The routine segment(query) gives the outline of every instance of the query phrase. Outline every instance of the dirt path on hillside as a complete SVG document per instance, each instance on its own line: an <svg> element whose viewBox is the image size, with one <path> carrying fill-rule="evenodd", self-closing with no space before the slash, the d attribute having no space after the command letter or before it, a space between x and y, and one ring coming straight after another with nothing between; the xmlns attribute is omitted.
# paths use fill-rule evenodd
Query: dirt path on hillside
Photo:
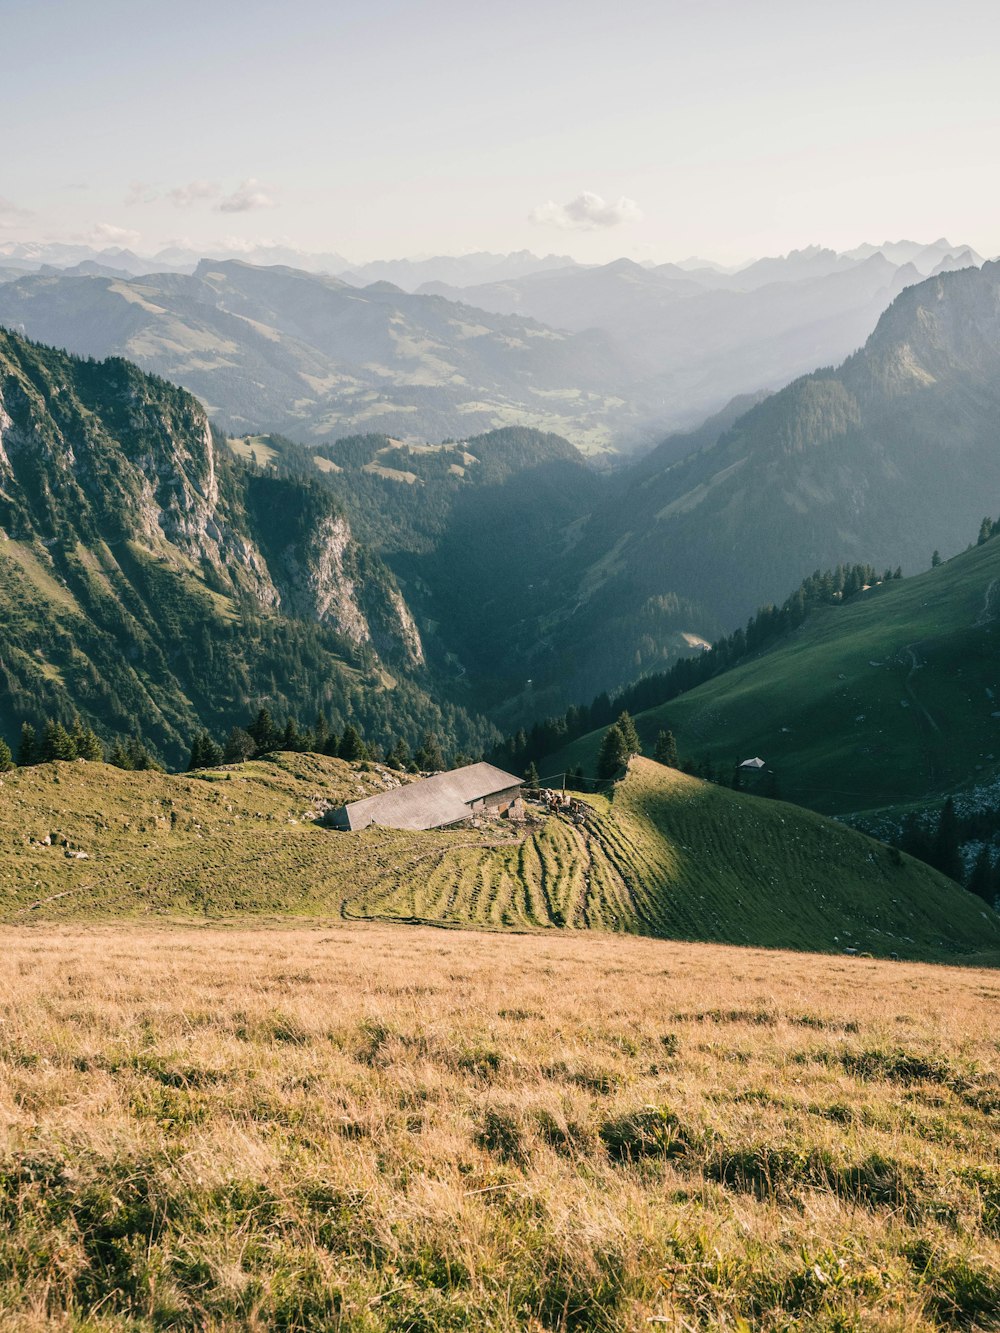
<svg viewBox="0 0 1000 1333"><path fill-rule="evenodd" d="M979 628L984 627L1000 618L1000 580L992 579L985 590L983 607L973 624L973 628Z"/></svg>
<svg viewBox="0 0 1000 1333"><path fill-rule="evenodd" d="M905 646L900 652L909 658L910 668L903 682L906 694L920 721L923 735L925 761L931 783L938 784L942 779L942 768L940 763L936 738L943 740L944 736L942 730L929 711L916 694L913 683L917 673L927 665L918 654L919 643Z"/></svg>

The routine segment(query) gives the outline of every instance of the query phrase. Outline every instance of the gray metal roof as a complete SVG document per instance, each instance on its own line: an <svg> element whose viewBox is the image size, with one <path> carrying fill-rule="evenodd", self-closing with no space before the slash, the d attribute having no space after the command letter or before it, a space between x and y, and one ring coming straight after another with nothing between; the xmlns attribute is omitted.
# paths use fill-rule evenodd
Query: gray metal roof
<svg viewBox="0 0 1000 1333"><path fill-rule="evenodd" d="M350 830L362 829L372 824L401 829L424 830L452 824L469 817L471 802L523 784L523 780L490 764L483 762L440 773L346 805L344 809Z"/></svg>

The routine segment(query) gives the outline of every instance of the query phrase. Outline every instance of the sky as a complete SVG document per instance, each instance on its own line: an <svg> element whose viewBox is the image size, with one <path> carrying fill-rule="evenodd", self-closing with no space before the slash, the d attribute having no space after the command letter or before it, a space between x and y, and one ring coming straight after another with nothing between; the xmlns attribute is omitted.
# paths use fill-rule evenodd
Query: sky
<svg viewBox="0 0 1000 1333"><path fill-rule="evenodd" d="M995 168L1000 119L1000 6L993 2L754 0L506 0L502 6L451 0L242 0L0 0L4 84L0 144L0 240L44 239L128 246L149 255L168 245L239 248L269 241L363 260L484 250L567 254L588 263L624 256L661 262L697 254L728 264L818 243L838 249L903 237L969 243L988 257L1000 253L1000 175Z"/></svg>

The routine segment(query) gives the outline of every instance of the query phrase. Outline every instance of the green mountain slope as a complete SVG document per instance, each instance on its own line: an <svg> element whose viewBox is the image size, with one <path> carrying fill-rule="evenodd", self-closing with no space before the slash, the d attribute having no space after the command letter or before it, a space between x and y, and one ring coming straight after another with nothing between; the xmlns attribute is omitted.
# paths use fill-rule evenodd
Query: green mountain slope
<svg viewBox="0 0 1000 1333"><path fill-rule="evenodd" d="M359 834L336 833L314 823L325 807L378 789L384 776L311 755L290 755L195 775L128 773L84 763L47 765L3 775L0 836L7 851L0 873L0 917L7 921L161 915L218 918L258 914L412 920L500 929L598 929L666 937L837 951L848 947L915 958L942 958L1000 949L1000 919L928 867L810 812L718 788L640 759L610 799L595 798L583 826L545 815L524 831L507 824L443 832L415 833L373 828Z"/></svg>
<svg viewBox="0 0 1000 1333"><path fill-rule="evenodd" d="M0 733L12 738L23 719L79 714L106 736L140 730L170 763L183 760L199 722L223 733L265 701L278 716L288 711L310 719L323 706L340 725L353 716L381 741L403 733L413 744L426 729L437 729L447 743L478 750L491 729L452 708L442 710L429 698L422 640L390 569L355 540L346 513L327 490L245 469L214 438L202 408L190 395L121 361L85 362L0 331L0 607L4 628L0 673Z"/></svg>
<svg viewBox="0 0 1000 1333"><path fill-rule="evenodd" d="M804 624L770 649L668 703L640 714L635 721L647 752L662 727L674 730L682 756L708 759L727 776L736 762L759 755L776 774L782 796L830 814L929 800L971 783L986 786L1000 774L1000 540L992 539L917 577L875 586L842 606L815 607ZM547 762L547 770L580 763L593 773L601 733L587 735Z"/></svg>
<svg viewBox="0 0 1000 1333"><path fill-rule="evenodd" d="M623 476L622 483L580 528L578 548L567 557L578 562L581 584L603 569L603 583L625 605L668 590L707 607L732 626L818 568L859 561L911 570L926 568L935 547L947 556L962 548L1000 492L1000 263L937 276L899 294L863 348L837 369L817 370L751 408L714 444L678 462L668 449L658 471L648 461Z"/></svg>

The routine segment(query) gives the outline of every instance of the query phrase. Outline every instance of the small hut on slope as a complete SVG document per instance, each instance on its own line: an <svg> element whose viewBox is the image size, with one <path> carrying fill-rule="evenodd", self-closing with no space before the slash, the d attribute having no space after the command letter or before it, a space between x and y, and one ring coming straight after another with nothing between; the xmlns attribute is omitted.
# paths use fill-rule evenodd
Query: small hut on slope
<svg viewBox="0 0 1000 1333"><path fill-rule="evenodd" d="M521 779L490 764L484 762L441 773L344 805L330 816L330 823L338 829L356 831L374 825L399 829L424 830L449 827L467 819L477 812L490 811L501 814L518 799L523 783Z"/></svg>

